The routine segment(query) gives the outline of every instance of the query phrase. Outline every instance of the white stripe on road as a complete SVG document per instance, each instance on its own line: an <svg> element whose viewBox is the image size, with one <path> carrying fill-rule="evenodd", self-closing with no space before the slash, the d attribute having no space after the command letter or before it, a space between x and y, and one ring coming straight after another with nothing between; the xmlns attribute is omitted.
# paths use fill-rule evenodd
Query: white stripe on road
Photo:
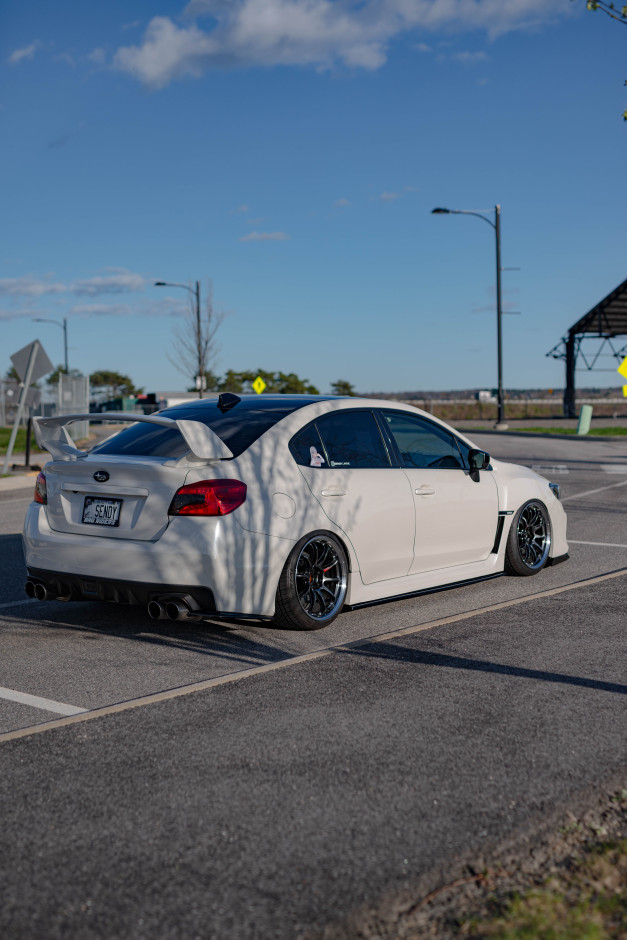
<svg viewBox="0 0 627 940"><path fill-rule="evenodd" d="M41 697L32 695L3 687L0 687L0 699L16 702L20 704L56 713L65 716L71 716L81 714L88 710L82 708Z"/></svg>
<svg viewBox="0 0 627 940"><path fill-rule="evenodd" d="M627 480L612 484L611 484L590 490L575 494L562 498L562 502L574 499L581 498L598 493L599 492L607 490L611 488L619 487L627 485Z"/></svg>
<svg viewBox="0 0 627 940"><path fill-rule="evenodd" d="M455 623L567 592L601 583L627 575L627 567L621 569L556 588L547 590L413 626L344 643L330 646L307 653L226 674L180 687L153 693L115 704L98 707L76 715L59 718L21 729L0 733L0 743L26 737L46 731L112 715L132 709L144 707L233 683L253 677L315 661L333 654L345 652L365 646L410 636L442 626Z"/></svg>
<svg viewBox="0 0 627 940"><path fill-rule="evenodd" d="M612 474L623 474L627 475L627 464L612 464L608 465L601 465L601 468L604 472Z"/></svg>
<svg viewBox="0 0 627 940"><path fill-rule="evenodd" d="M573 540L569 538L568 540L569 544L585 545L596 546L619 548L627 549L627 544L617 543L610 543L591 541Z"/></svg>

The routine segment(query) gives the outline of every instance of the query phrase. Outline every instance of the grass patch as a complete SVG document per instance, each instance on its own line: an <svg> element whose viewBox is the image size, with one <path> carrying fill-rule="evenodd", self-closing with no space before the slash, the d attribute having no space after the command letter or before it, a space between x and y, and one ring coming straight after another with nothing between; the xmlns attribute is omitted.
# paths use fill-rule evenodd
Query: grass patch
<svg viewBox="0 0 627 940"><path fill-rule="evenodd" d="M528 432L567 435L577 435L577 428L551 427L522 427L518 429L521 433ZM627 427L617 426L591 428L588 436L627 436Z"/></svg>
<svg viewBox="0 0 627 940"><path fill-rule="evenodd" d="M12 428L6 427L0 427L0 454L6 455L9 442L12 431ZM17 434L14 446L13 451L19 453L23 453L26 448L26 428L19 428ZM35 442L34 435L31 434L31 451L41 453Z"/></svg>
<svg viewBox="0 0 627 940"><path fill-rule="evenodd" d="M494 903L494 914L486 919L466 921L460 932L461 936L502 940L605 940L627 936L627 839L614 842L604 842L591 846L582 858L574 859L560 871L553 874L540 885L522 894L514 893L506 902Z"/></svg>

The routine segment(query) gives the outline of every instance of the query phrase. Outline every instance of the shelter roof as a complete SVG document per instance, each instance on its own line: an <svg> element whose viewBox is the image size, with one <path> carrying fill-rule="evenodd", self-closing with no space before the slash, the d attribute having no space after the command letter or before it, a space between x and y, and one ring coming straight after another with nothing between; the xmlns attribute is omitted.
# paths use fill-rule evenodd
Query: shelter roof
<svg viewBox="0 0 627 940"><path fill-rule="evenodd" d="M621 335L627 335L627 280L625 280L572 326L568 331L570 335L592 334L611 337Z"/></svg>

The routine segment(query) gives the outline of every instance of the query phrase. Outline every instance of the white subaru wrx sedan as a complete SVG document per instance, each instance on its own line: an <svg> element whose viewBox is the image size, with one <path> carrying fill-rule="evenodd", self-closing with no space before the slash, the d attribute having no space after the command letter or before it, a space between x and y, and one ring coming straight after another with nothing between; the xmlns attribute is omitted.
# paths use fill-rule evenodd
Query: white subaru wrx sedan
<svg viewBox="0 0 627 940"><path fill-rule="evenodd" d="M446 424L413 407L383 400L281 395L239 396L228 392L221 396L172 407L150 416L116 414L97 417L134 422L87 453L77 449L64 427L86 415L36 419L36 440L53 456L37 479L34 497L26 516L23 538L28 575L26 593L39 599L92 600L145 606L153 619L195 620L240 617L272 620L281 627L311 630L327 626L345 606L353 607L507 573L525 576L567 557L566 517L559 499L559 487L526 468L494 460Z"/></svg>

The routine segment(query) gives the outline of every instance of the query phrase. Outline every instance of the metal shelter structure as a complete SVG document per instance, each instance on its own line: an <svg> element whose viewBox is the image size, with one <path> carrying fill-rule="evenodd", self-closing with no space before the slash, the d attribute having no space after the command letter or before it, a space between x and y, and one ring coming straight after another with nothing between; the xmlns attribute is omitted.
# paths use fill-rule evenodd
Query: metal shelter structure
<svg viewBox="0 0 627 940"><path fill-rule="evenodd" d="M576 417L575 394L575 375L578 360L582 360L585 371L615 371L596 366L600 358L609 356L615 359L618 366L627 353L627 344L617 349L613 341L616 337L627 336L627 280L625 280L572 326L565 337L545 355L562 360L566 362L566 377L564 397L564 417ZM599 343L594 352L586 354L582 348L582 342L587 339L598 339Z"/></svg>

